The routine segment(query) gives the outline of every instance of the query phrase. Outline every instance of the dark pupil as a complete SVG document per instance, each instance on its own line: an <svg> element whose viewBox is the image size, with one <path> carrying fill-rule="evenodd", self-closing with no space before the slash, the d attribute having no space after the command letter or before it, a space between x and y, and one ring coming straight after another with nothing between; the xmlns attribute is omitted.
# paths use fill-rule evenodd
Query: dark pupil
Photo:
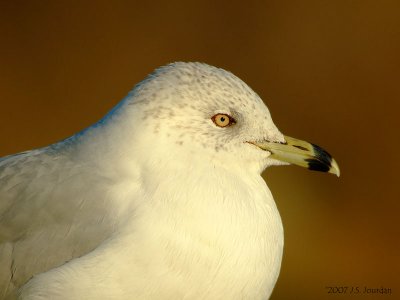
<svg viewBox="0 0 400 300"><path fill-rule="evenodd" d="M221 117L220 120L222 122L226 121L225 120L225 117Z"/></svg>

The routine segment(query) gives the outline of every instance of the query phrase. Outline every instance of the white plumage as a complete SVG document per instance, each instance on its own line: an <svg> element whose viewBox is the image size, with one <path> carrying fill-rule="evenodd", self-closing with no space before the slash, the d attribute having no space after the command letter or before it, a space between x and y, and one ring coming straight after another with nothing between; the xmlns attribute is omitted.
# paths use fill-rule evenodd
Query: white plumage
<svg viewBox="0 0 400 300"><path fill-rule="evenodd" d="M4 299L108 299L268 299L279 275L283 246L283 231L280 217L271 193L260 175L265 168L282 160L302 164L292 158L270 157L274 152L268 145L287 146L284 137L275 126L264 103L245 83L227 71L199 63L175 63L159 69L134 88L123 101L98 123L62 142L40 149L0 158L0 290ZM236 122L220 128L212 117L217 115L230 116ZM332 169L336 164L319 153L310 153L311 157Z"/></svg>

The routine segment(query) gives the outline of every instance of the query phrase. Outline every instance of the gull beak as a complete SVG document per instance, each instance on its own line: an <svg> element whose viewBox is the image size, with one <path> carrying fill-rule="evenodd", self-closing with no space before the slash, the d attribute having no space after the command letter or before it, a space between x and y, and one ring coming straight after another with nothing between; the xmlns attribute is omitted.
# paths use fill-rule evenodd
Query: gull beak
<svg viewBox="0 0 400 300"><path fill-rule="evenodd" d="M285 142L282 143L278 142L261 141L255 142L248 142L263 150L271 152L270 158L304 167L313 170L331 173L340 176L340 170L338 165L331 155L319 146L300 140L291 137L285 136Z"/></svg>

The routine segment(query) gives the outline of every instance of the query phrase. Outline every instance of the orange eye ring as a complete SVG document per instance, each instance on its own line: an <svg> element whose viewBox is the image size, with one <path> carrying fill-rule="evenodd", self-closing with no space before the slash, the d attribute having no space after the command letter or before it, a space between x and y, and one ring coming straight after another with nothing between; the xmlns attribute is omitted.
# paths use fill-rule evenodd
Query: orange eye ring
<svg viewBox="0 0 400 300"><path fill-rule="evenodd" d="M236 124L236 120L232 117L226 114L220 114L220 113L215 115L211 118L215 125L219 127L227 127Z"/></svg>

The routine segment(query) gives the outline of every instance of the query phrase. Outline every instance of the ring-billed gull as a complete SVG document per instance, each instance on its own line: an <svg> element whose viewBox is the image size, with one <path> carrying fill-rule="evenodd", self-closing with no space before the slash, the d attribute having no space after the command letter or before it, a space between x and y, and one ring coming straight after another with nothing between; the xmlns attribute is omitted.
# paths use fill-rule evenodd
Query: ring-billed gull
<svg viewBox="0 0 400 300"><path fill-rule="evenodd" d="M285 136L274 125L267 107L255 92L230 72L204 64L178 62L159 68L133 89L126 98L98 123L63 141L44 148L5 157L0 160L0 290L7 299L136 299L267 299L271 294L279 273L283 248L283 231L281 219L270 191L260 174L267 166L291 163L321 171L339 174L339 168L329 154L318 146Z"/></svg>

